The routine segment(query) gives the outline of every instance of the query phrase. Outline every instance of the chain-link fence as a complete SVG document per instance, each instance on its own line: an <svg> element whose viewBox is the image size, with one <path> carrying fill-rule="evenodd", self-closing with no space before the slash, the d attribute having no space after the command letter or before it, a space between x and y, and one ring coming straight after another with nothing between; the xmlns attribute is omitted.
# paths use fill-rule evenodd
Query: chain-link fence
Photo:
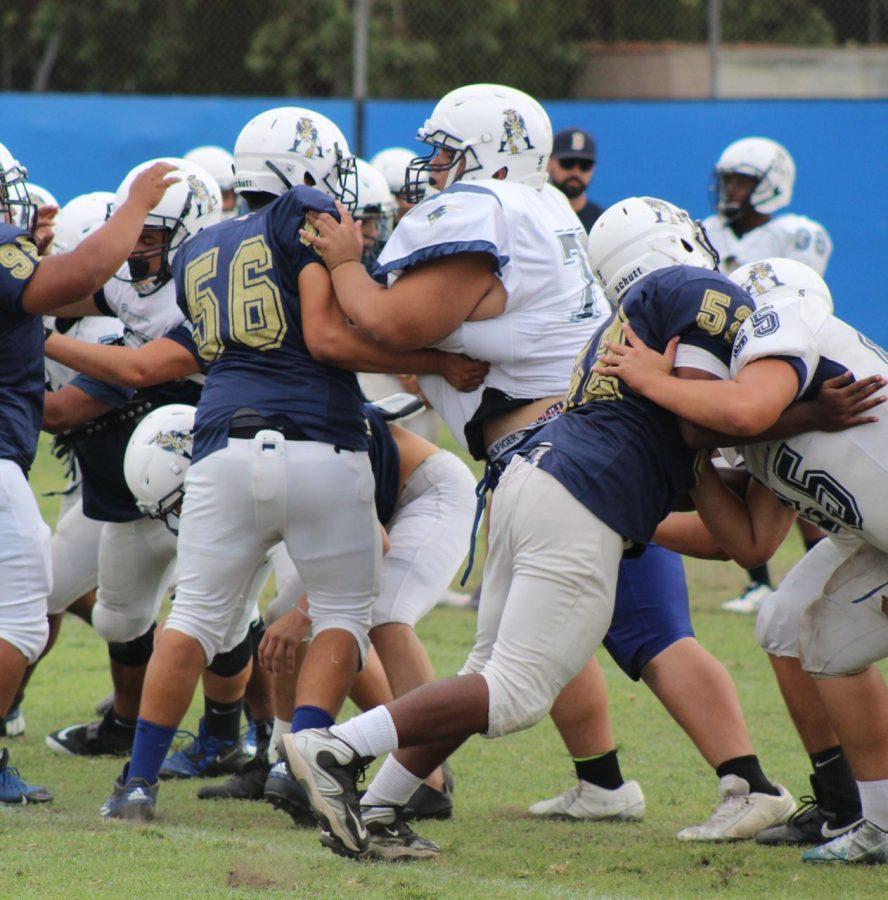
<svg viewBox="0 0 888 900"><path fill-rule="evenodd" d="M8 91L344 96L352 94L356 12L366 11L366 88L368 97L436 97L459 84L475 81L510 83L541 97L637 97L865 95L884 90L888 60L888 0L483 0L143 0L13 0L0 10L0 89Z"/></svg>

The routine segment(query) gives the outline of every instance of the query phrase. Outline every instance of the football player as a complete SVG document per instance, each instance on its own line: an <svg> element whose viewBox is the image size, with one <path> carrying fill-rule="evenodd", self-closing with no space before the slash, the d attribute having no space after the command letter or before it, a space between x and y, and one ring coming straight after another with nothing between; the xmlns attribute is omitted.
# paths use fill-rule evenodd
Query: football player
<svg viewBox="0 0 888 900"><path fill-rule="evenodd" d="M809 265L822 276L825 272L832 250L832 243L827 232L821 224L804 216L790 213L774 214L791 204L796 172L794 160L785 147L770 139L759 137L748 137L733 142L724 150L716 164L712 180L712 191L716 214L704 220L704 228L720 256L720 269L728 274L739 266L770 257L790 258ZM768 569L765 565L749 571L749 584L738 597L725 601L723 609L743 614L755 613L763 599L772 590ZM806 549L810 549L824 534L812 524L800 519L799 526Z"/></svg>
<svg viewBox="0 0 888 900"><path fill-rule="evenodd" d="M478 100L488 91L512 91L494 86L471 86L445 96L420 133L438 152L411 170L415 183L426 165L432 185L443 192L426 200L401 221L380 259L378 274L406 272L388 292L364 278L357 267L343 265L360 257L349 229L321 216L314 222L339 298L356 324L396 346L415 340L439 341L439 346L468 347L494 362L482 396L456 401L430 379L421 379L425 392L475 456L493 462L527 438L528 429L551 417L561 404L556 385L567 387L570 359L590 334L582 332L583 316L564 307L572 296L554 278L569 280L562 267L551 268L555 251L565 268L576 260L568 248L585 234L562 195L550 186L535 194L509 182L513 177L531 182L520 161L498 155L494 124L497 111L507 105L518 110L531 135L530 173L551 144L539 140L541 116L518 92L496 97L486 110ZM642 561L624 566L615 622L606 644L619 663L634 679L643 675L722 777L741 767L756 785L770 787L754 758L733 686L723 668L693 640L681 563L674 555L655 547ZM593 705L589 698L604 698L599 672L594 665L584 674L585 684L572 684L552 713L574 757L580 784L560 797L535 806L533 812L582 818L640 817L644 806L637 784L622 781L606 715L606 701ZM475 289L483 298L477 306L455 332L448 333L468 313L438 299L436 310L425 309L423 297L434 297L433 271L443 279L442 248L467 260L474 249L491 254L494 263ZM591 319L597 294L584 256L578 257L573 296ZM490 614L480 612L478 647L489 648L495 639L499 610L493 606ZM703 693L719 699L712 706L688 702L688 670ZM381 812L370 828L382 836L390 810ZM626 290L636 276L629 270L618 288ZM710 840L717 835L698 829L693 837ZM548 279L547 286L537 285L527 271ZM483 649L468 665L483 664ZM476 144L462 135L481 135ZM417 260L425 263L420 271L411 268ZM481 184L461 183L483 177ZM732 835L751 837L754 830ZM493 276L499 266L502 282Z"/></svg>
<svg viewBox="0 0 888 900"><path fill-rule="evenodd" d="M221 216L223 220L234 217L244 210L238 210L237 199L234 188L234 158L231 153L221 147L209 145L194 148L186 153L183 158L188 162L192 162L206 171L216 180L221 192Z"/></svg>
<svg viewBox="0 0 888 900"><path fill-rule="evenodd" d="M52 238L51 229L44 228L35 243L36 211L28 196L26 170L0 144L0 388L0 483L4 500L0 508L0 576L5 592L0 608L0 715L6 715L29 664L36 662L47 640L46 598L51 588L49 529L42 520L26 477L36 452L44 392L43 351L44 332L41 317L96 290L116 272L137 241L145 216L161 199L173 180L167 177L173 167L162 163L151 167L134 180L115 215L71 253L40 258ZM0 751L0 802L19 804L52 799L47 789L28 785L8 763L8 751Z"/></svg>
<svg viewBox="0 0 888 900"><path fill-rule="evenodd" d="M201 385L193 380L176 380L136 392L81 374L59 391L46 394L43 428L55 434L65 432L65 441L74 448L83 474L83 509L86 517L101 523L97 598L89 617L97 633L108 642L115 701L100 722L75 724L52 732L45 741L53 751L77 755L95 755L126 752L132 744L144 670L153 647L156 614L169 585L176 549L175 536L140 510L124 478L124 456L128 440L139 421L151 408L173 402L197 402ZM122 270L89 299L66 309L66 314L115 315L124 323L124 344L136 348L183 321L171 279L171 263L187 239L220 220L220 192L211 175L193 164L171 158L165 161L180 174L180 179L145 219L139 242ZM121 183L115 202L121 202L131 184L152 162L135 167ZM73 589L57 598L52 612L59 613L78 596Z"/></svg>
<svg viewBox="0 0 888 900"><path fill-rule="evenodd" d="M755 312L736 334L729 373L719 366L709 369L710 379L686 384L648 365L652 358L639 341L632 347L610 345L598 371L615 375L640 394L711 433L697 436L698 441L736 444L759 492L769 490L788 508L828 531L831 536L809 551L760 609L756 635L769 656L793 719L813 762L816 805L776 834L762 834L763 842L797 842L832 838L804 854L805 861L888 863L888 689L873 663L888 656L888 522L881 487L888 487L888 422L865 415L883 399L868 399L867 391L888 384L888 354L874 342L832 315L832 299L825 283L811 268L791 260L767 259L736 269L731 278L758 300ZM851 372L861 381L861 427L825 434L819 421L794 436L769 431L792 402L817 391L829 379ZM721 547L734 556L757 551L756 521L729 495L730 509L708 510L704 498L696 502L701 516ZM856 778L863 818L856 822L855 795L846 784L845 756Z"/></svg>
<svg viewBox="0 0 888 900"><path fill-rule="evenodd" d="M397 202L396 217L396 222L415 205L416 199L408 199L408 193L406 188L407 172L408 167L414 158L414 154L408 149L401 147L391 147L380 151L371 158L370 164L384 176L390 190Z"/></svg>

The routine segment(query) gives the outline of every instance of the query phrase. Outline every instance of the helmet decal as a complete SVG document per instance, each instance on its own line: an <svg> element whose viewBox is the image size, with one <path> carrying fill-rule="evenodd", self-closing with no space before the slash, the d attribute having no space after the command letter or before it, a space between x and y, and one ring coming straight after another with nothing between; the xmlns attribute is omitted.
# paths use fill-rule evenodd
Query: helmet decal
<svg viewBox="0 0 888 900"><path fill-rule="evenodd" d="M289 150L300 153L309 159L316 158L324 158L323 150L319 143L319 137L318 130L313 120L308 117L301 117L296 124L296 133L293 145Z"/></svg>
<svg viewBox="0 0 888 900"><path fill-rule="evenodd" d="M689 220L689 216L681 210L669 203L656 198L644 197L643 201L649 206L656 216L656 220L657 224L680 224Z"/></svg>
<svg viewBox="0 0 888 900"><path fill-rule="evenodd" d="M785 282L781 281L770 262L768 260L752 264L740 286L753 296L761 295L777 287L784 286Z"/></svg>
<svg viewBox="0 0 888 900"><path fill-rule="evenodd" d="M524 118L515 108L508 108L503 111L504 118L503 123L503 134L499 147L499 153L507 152L513 155L527 149L534 149ZM519 145L523 140L524 146Z"/></svg>
<svg viewBox="0 0 888 900"><path fill-rule="evenodd" d="M176 430L158 432L150 443L156 444L161 449L181 455L191 460L191 449L193 442L193 436L191 432L184 432Z"/></svg>
<svg viewBox="0 0 888 900"><path fill-rule="evenodd" d="M202 215L213 211L217 205L216 199L204 181L200 179L197 175L190 173L187 177L186 181L191 190L194 197L197 214Z"/></svg>

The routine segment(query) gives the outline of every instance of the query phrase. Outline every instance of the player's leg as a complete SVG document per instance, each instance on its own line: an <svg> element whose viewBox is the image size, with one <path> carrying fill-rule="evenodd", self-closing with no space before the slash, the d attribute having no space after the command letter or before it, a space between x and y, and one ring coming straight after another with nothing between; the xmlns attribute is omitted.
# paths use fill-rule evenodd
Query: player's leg
<svg viewBox="0 0 888 900"><path fill-rule="evenodd" d="M363 759L404 746L394 759L387 760L364 799L371 831L377 827L375 853L383 858L435 855L437 848L417 845L415 834L384 835L385 828L399 828L398 810L447 753L474 732L493 737L530 727L547 713L559 692L587 663L609 624L622 540L588 511L552 478L522 460L515 460L502 478L492 522L491 549L485 575L485 592L505 584L507 596L494 646L480 674L469 674L429 684L327 732L314 731L285 737L288 757L298 777L305 782L316 813L346 853L362 852L367 837L357 817L353 778ZM329 778L328 754L336 755L342 775L341 790L323 790L315 778ZM585 536L581 546L573 539L579 532ZM426 746L431 740L438 745L430 751Z"/></svg>
<svg viewBox="0 0 888 900"><path fill-rule="evenodd" d="M252 441L231 439L228 446L198 461L188 469L178 543L178 575L175 601L146 671L131 761L102 810L103 816L117 818L152 818L154 813L158 774L204 667L220 652L233 648L245 635L225 647L232 625L243 610L248 584L273 538L257 527L257 503L254 497ZM282 504L278 503L278 520L283 518Z"/></svg>
<svg viewBox="0 0 888 900"><path fill-rule="evenodd" d="M790 844L797 845L822 843L852 828L861 817L859 792L844 752L813 678L803 670L799 658L799 630L801 617L814 600L821 595L826 581L856 547L856 542L842 544L828 538L813 549L786 575L778 589L762 603L756 622L756 638L767 654L789 713L811 762L810 781L813 793L785 825L766 830L757 836L757 842L770 845Z"/></svg>
<svg viewBox="0 0 888 900"><path fill-rule="evenodd" d="M0 718L7 713L16 695L27 666L39 658L47 639L46 598L51 588L50 547L50 532L40 515L36 501L19 466L10 460L0 460ZM51 800L52 796L46 788L27 784L8 764L9 756L5 748L0 753L0 803L18 804Z"/></svg>
<svg viewBox="0 0 888 900"><path fill-rule="evenodd" d="M827 582L822 596L804 612L800 625L800 653L803 667L815 677L823 701L855 776L861 799L863 822L844 834L806 852L803 859L816 862L826 861L888 863L888 692L883 677L872 664L888 656L888 555L869 545L863 545L847 558Z"/></svg>

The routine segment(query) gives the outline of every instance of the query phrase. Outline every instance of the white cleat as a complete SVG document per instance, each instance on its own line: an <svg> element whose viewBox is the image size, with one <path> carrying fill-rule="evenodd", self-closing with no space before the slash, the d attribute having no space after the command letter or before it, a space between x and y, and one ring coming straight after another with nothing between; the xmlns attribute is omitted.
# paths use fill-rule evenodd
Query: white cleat
<svg viewBox="0 0 888 900"><path fill-rule="evenodd" d="M772 592L772 588L762 583L752 583L737 597L723 602L721 606L723 610L740 614L751 615L756 614L765 598Z"/></svg>
<svg viewBox="0 0 888 900"><path fill-rule="evenodd" d="M878 864L888 864L888 831L882 829L869 821L863 820L852 829L829 842L810 849L803 854L802 861L817 863L828 862Z"/></svg>
<svg viewBox="0 0 888 900"><path fill-rule="evenodd" d="M617 789L609 790L579 779L576 786L553 798L537 802L528 808L532 816L593 821L609 820L624 821L639 821L643 819L645 811L645 800L639 784L633 780L627 781Z"/></svg>
<svg viewBox="0 0 888 900"><path fill-rule="evenodd" d="M685 828L678 833L677 838L683 841L708 841L713 842L752 839L761 831L785 823L796 809L796 802L786 789L779 785L775 785L780 792L777 796L756 792L750 792L748 781L735 775L726 775L719 780L718 789L722 799L706 822Z"/></svg>

